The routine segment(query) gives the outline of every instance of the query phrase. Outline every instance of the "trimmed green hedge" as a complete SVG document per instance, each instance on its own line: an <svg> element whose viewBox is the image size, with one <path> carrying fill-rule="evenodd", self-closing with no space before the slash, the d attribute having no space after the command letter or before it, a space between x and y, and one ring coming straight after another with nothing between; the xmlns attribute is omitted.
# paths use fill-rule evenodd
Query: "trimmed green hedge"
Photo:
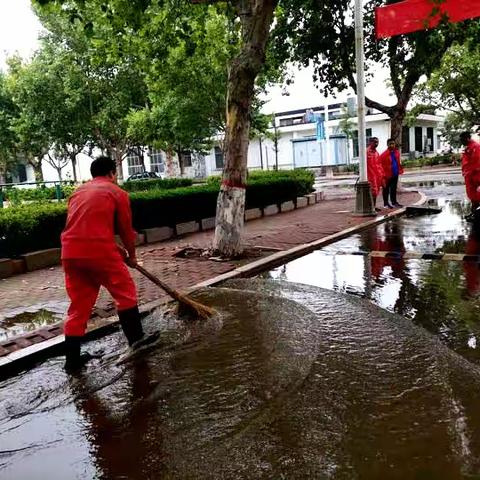
<svg viewBox="0 0 480 480"><path fill-rule="evenodd" d="M42 187L28 188L19 188L11 187L3 189L4 199L14 204L18 204L24 201L43 201L56 199L56 187L50 187L40 186ZM76 187L73 185L67 185L63 184L61 188L62 194L62 198L68 198Z"/></svg>
<svg viewBox="0 0 480 480"><path fill-rule="evenodd" d="M145 191L156 189L172 189L191 186L193 185L193 180L188 178L172 178L168 179L160 179L142 180L126 182L121 187L128 192L132 192Z"/></svg>
<svg viewBox="0 0 480 480"><path fill-rule="evenodd" d="M49 202L29 204L6 208L0 210L0 258L5 258L17 256L23 253L44 249L58 247L60 242L60 235L65 225L67 208L64 202L55 203Z"/></svg>
<svg viewBox="0 0 480 480"><path fill-rule="evenodd" d="M135 229L139 231L144 229L165 226L172 226L176 224L215 216L219 185L219 181L204 185L170 189L156 189L130 194ZM7 208L0 210L0 258L14 257L27 252L49 248L58 247L60 243L60 235L65 223L67 206L65 202L58 203L44 202ZM267 175L252 175L248 180L246 199L246 208L259 208L295 199L312 191L313 183L313 176L292 172L288 174L277 172Z"/></svg>

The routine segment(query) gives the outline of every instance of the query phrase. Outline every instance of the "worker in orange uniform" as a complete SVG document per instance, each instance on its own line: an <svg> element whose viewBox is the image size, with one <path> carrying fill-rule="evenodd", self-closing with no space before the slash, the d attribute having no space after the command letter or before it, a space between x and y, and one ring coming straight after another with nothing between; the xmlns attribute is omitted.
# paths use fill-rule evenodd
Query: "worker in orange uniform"
<svg viewBox="0 0 480 480"><path fill-rule="evenodd" d="M380 156L377 150L379 143L379 139L376 137L371 137L369 143L367 150L367 172L368 180L371 186L372 194L374 202L374 206L376 206L376 199L381 189L384 185L384 176L383 169L380 162ZM377 212L381 209L376 208Z"/></svg>
<svg viewBox="0 0 480 480"><path fill-rule="evenodd" d="M68 373L72 373L84 366L86 362L92 358L88 353L80 355L80 345L101 286L105 287L115 300L121 327L130 346L135 350L152 343L159 334L145 335L143 330L137 302L136 287L126 265L136 267L135 241L137 232L133 231L129 195L116 184L116 166L114 161L107 157L99 157L91 165L91 173L93 180L81 186L74 192L69 201L67 223L61 237L62 249L62 263L65 275L66 290L71 301L64 327L66 363L65 368ZM115 231L117 231L128 253L124 256L115 241Z"/></svg>
<svg viewBox="0 0 480 480"><path fill-rule="evenodd" d="M395 139L388 139L387 142L388 149L382 153L380 157L380 161L383 169L385 184L383 191L384 207L387 208L401 207L397 200L397 190L399 177L403 172L403 168L401 164L401 155L396 145Z"/></svg>
<svg viewBox="0 0 480 480"><path fill-rule="evenodd" d="M468 198L471 202L471 214L466 217L468 221L473 221L475 212L480 205L480 192L478 191L480 187L480 143L472 140L470 132L463 132L460 136L461 143L466 147L462 157L462 173L465 179L466 190Z"/></svg>

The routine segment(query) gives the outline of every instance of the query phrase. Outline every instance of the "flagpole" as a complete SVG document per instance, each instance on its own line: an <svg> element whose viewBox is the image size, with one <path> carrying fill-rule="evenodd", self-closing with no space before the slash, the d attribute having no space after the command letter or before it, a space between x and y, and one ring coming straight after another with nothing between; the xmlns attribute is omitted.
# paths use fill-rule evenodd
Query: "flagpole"
<svg viewBox="0 0 480 480"><path fill-rule="evenodd" d="M356 59L357 81L357 98L358 120L359 167L360 178L357 185L355 214L361 216L366 216L375 215L375 211L371 189L367 176L366 133L366 127L365 88L365 64L364 41L363 8L363 0L355 0L355 37Z"/></svg>

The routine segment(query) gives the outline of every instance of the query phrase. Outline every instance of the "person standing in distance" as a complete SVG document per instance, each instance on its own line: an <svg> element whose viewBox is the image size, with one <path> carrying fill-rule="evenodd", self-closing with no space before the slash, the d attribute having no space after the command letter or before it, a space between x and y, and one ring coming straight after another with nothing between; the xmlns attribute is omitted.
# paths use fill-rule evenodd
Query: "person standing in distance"
<svg viewBox="0 0 480 480"><path fill-rule="evenodd" d="M380 155L380 160L383 170L385 185L383 191L384 207L387 208L401 207L397 200L397 190L399 177L403 172L403 168L401 164L401 155L394 139L388 139L387 144L388 148Z"/></svg>
<svg viewBox="0 0 480 480"><path fill-rule="evenodd" d="M374 202L374 206L376 207L376 200L381 188L384 187L384 178L383 169L380 162L380 156L377 150L379 144L379 140L376 136L369 139L369 145L367 149L367 172L368 180L371 186L372 194ZM375 208L376 212L380 209Z"/></svg>
<svg viewBox="0 0 480 480"><path fill-rule="evenodd" d="M480 187L480 143L472 140L470 132L463 132L460 136L460 142L465 148L462 158L462 173L465 180L466 192L468 197L471 202L471 214L465 218L469 221L473 221L475 212L480 205L480 193L478 190Z"/></svg>

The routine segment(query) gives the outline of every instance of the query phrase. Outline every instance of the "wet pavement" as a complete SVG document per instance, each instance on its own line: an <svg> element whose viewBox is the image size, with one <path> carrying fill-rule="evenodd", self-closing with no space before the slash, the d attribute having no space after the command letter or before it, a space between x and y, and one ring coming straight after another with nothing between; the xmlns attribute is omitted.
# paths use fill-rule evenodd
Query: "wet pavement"
<svg viewBox="0 0 480 480"><path fill-rule="evenodd" d="M443 211L440 215L407 218L403 217L337 243L279 268L267 275L272 278L304 283L366 298L383 308L406 317L436 335L452 349L476 363L480 362L480 265L476 262L465 261L411 260L368 256L368 252L392 252L400 255L405 252L430 253L463 253L469 255L480 255L480 234L473 231L472 226L462 218L469 212L469 202L465 200L463 187L449 185L443 182L425 191L430 199L430 204L442 207Z"/></svg>
<svg viewBox="0 0 480 480"><path fill-rule="evenodd" d="M396 259L369 256L372 251L470 252L480 254L480 243L462 217L467 209L461 188L442 184L427 192L444 211L435 216L398 219L297 260L256 279L232 281L199 294L199 299L217 308L221 315L203 323L183 322L159 310L146 319L146 329L162 328L162 343L152 351L124 365L115 365L125 341L119 332L85 346L90 351L103 350L104 358L93 361L81 376L67 379L59 357L0 384L0 479L58 478L139 479L412 479L452 480L480 478L480 357L477 350L480 277L478 263Z"/></svg>
<svg viewBox="0 0 480 480"><path fill-rule="evenodd" d="M82 376L69 380L61 370L61 359L54 359L3 384L0 405L0 478L5 479L56 478L147 479L308 479L461 479L480 470L480 412L477 399L480 393L480 370L407 319L383 311L364 300L303 285L276 281L244 280L204 293L200 298L219 309L223 316L200 325L183 324L154 315L146 323L163 327L163 343L157 349L126 365L115 366L115 353L123 341L119 334L89 345L89 350L103 348L109 359L94 361Z"/></svg>

